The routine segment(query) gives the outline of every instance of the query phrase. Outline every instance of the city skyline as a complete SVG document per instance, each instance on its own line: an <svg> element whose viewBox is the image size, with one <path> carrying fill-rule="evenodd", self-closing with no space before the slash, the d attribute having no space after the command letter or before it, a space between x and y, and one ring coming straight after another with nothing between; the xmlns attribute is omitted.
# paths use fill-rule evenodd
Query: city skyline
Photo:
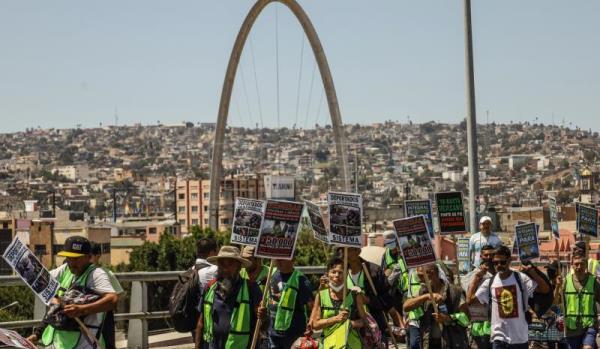
<svg viewBox="0 0 600 349"><path fill-rule="evenodd" d="M185 0L175 7L155 2L84 4L68 1L51 5L4 2L0 17L0 39L5 44L0 66L4 82L0 87L0 114L6 122L2 132L21 131L29 127L57 128L90 127L114 124L116 112L120 124L174 124L185 120L195 122L215 122L225 68L236 34L252 2L234 1L200 4ZM344 123L391 120L420 122L434 121L459 123L465 114L462 2L427 3L385 2L376 7L367 7L357 1L331 1L317 3L300 2L313 22L322 41L332 71ZM600 107L596 102L600 88L600 69L595 63L600 55L599 23L594 20L600 12L600 3L582 2L575 5L552 1L532 1L524 4L508 0L500 4L473 4L474 48L478 123L534 122L579 127L597 132L600 128ZM264 127L277 127L275 51L275 21L278 25L280 70L281 126L313 127L315 123L329 123L318 74L311 90L314 60L297 22L281 4L268 6L258 20L242 58L231 105L229 123L234 126L254 127L261 120Z"/></svg>

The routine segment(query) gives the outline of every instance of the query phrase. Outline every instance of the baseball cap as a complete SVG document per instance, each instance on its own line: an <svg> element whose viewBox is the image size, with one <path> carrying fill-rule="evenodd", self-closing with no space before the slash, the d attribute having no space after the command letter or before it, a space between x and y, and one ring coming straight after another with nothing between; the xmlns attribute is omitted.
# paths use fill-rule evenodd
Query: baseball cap
<svg viewBox="0 0 600 349"><path fill-rule="evenodd" d="M482 223L488 222L492 223L492 219L488 216L484 216L480 218L479 224L484 224Z"/></svg>
<svg viewBox="0 0 600 349"><path fill-rule="evenodd" d="M395 232L391 231L388 231L384 233L384 247L389 248L393 248L397 247L397 237Z"/></svg>
<svg viewBox="0 0 600 349"><path fill-rule="evenodd" d="M65 240L64 249L57 254L58 256L65 257L79 257L91 254L91 246L90 242L87 238L79 236L71 236Z"/></svg>

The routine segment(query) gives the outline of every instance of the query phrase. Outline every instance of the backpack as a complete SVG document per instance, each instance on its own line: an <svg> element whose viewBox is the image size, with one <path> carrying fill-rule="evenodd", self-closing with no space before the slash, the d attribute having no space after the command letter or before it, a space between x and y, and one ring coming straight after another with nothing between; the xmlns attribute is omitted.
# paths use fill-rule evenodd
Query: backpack
<svg viewBox="0 0 600 349"><path fill-rule="evenodd" d="M169 301L169 314L175 330L179 332L189 332L195 329L199 316L199 312L197 308L200 297L200 287L198 275L198 271L193 267L182 273L178 277L177 282L172 291Z"/></svg>

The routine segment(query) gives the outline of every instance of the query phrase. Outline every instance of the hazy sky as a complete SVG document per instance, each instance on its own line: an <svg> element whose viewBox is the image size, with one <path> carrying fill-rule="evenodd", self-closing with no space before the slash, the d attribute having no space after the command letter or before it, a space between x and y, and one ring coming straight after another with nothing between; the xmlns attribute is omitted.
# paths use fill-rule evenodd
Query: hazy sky
<svg viewBox="0 0 600 349"><path fill-rule="evenodd" d="M38 1L4 0L0 2L0 132L9 132L37 126L62 128L113 124L116 107L120 124L144 123L215 122L227 60L238 29L253 2L248 0L188 1L66 1ZM303 0L302 4L313 22L321 39L333 74L344 123L398 120L458 122L465 114L462 0L395 0L373 1L343 0ZM600 0L511 0L493 1L473 1L473 17L478 121L485 124L489 110L489 122L534 121L537 116L543 123L568 123L600 131ZM328 121L319 74L315 76L312 91L311 84L314 60L306 42L301 56L303 37L298 22L283 5L268 6L258 19L243 55L231 106L230 117L231 124L250 126L262 119L265 126L277 126L276 51L276 33L279 39L280 126L324 124Z"/></svg>

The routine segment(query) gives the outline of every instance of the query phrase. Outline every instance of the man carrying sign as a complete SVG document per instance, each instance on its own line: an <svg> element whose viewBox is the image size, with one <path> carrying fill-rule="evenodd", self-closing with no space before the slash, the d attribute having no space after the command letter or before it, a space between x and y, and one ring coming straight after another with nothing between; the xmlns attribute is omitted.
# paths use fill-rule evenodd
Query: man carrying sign
<svg viewBox="0 0 600 349"><path fill-rule="evenodd" d="M312 287L307 277L298 270L294 268L294 260L286 260L278 259L274 261L277 269L273 274L269 283L270 289L268 301L268 306L270 317L270 323L268 331L269 343L268 349L288 349L292 347L293 342L304 334L308 319L307 317L308 311L312 309L313 305Z"/></svg>
<svg viewBox="0 0 600 349"><path fill-rule="evenodd" d="M62 309L60 312L70 318L81 318L87 329L74 327L71 321L66 320L59 323L51 323L44 329L42 335L38 329L28 339L33 342L41 341L44 346L57 349L73 349L95 348L95 342L81 331L89 330L89 334L99 341L103 342L100 332L106 312L114 308L118 299L109 277L105 271L91 263L91 245L88 239L78 236L72 236L65 241L64 250L58 253L59 256L66 257L66 263L55 269L50 271L51 275L59 281L61 288L53 302L58 304L66 301L62 298L67 291L77 289L85 293L89 289L100 297L93 302L86 304L61 304ZM50 306L50 310L56 309Z"/></svg>

